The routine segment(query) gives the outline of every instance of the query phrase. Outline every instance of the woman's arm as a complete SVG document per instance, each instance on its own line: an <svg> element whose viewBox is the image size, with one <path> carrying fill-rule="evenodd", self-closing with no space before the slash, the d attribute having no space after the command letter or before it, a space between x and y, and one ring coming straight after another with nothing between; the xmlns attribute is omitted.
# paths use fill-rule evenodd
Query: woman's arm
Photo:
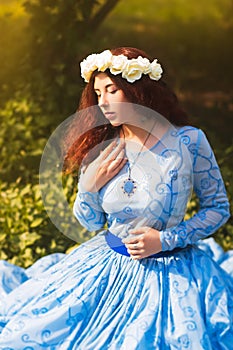
<svg viewBox="0 0 233 350"><path fill-rule="evenodd" d="M73 213L80 223L80 224L86 228L90 231L94 231L100 229L105 225L106 219L105 214L99 202L99 192L87 192L83 190L79 182L79 189L73 208Z"/></svg>
<svg viewBox="0 0 233 350"><path fill-rule="evenodd" d="M182 222L176 226L160 232L160 238L162 245L162 250L171 250L177 247L183 247L196 242L200 239L207 237L212 234L226 222L230 216L229 211L229 204L223 180L213 152L205 135L201 130L198 130L198 134L197 147L195 152L193 152L193 170L194 190L199 199L200 209L193 217L186 221Z"/></svg>

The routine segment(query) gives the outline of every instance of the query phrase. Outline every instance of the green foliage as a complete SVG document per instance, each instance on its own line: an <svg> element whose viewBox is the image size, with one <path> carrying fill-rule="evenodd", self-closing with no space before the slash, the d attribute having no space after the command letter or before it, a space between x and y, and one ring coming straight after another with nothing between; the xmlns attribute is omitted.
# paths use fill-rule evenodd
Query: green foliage
<svg viewBox="0 0 233 350"><path fill-rule="evenodd" d="M233 213L233 188L232 184L233 168L233 145L231 145L225 150L224 154L219 160L219 165L220 165L224 181L225 181L226 187L227 192L230 203L230 212ZM227 223L222 227L221 227L215 235L215 237L217 241L220 245L222 245L225 250L233 249L233 217L231 214L231 216Z"/></svg>
<svg viewBox="0 0 233 350"><path fill-rule="evenodd" d="M60 115L64 113L74 112L77 106L77 101L81 91L81 80L79 70L79 64L80 60L94 41L93 28L97 29L104 19L119 0L107 0L103 1L91 0L60 0L56 1L38 0L27 0L24 5L29 15L29 25L30 31L29 40L28 63L29 67L28 74L30 91L44 104L44 109L53 114L56 112Z"/></svg>
<svg viewBox="0 0 233 350"><path fill-rule="evenodd" d="M8 184L4 182L0 183L0 196L1 194L0 209L1 214L0 221L0 259L6 259L12 263L27 267L37 260L38 258L54 252L64 252L75 243L63 235L56 229L49 219L44 207L41 197L40 189L38 184L33 185L31 184L23 185L20 178L14 183Z"/></svg>
<svg viewBox="0 0 233 350"><path fill-rule="evenodd" d="M5 104L5 101L11 98L15 91L25 89L25 70L26 58L28 51L28 37L25 33L26 27L28 20L21 2L24 0L0 0L0 48L1 46L0 55L1 68L0 71L0 105Z"/></svg>
<svg viewBox="0 0 233 350"><path fill-rule="evenodd" d="M169 79L175 85L176 89L181 89L182 91L212 89L225 89L227 94L232 87L232 67L231 59L233 51L232 38L233 21L232 16L232 0L206 0L203 7L203 2L191 0L187 1L181 0L144 0L142 5L141 0L121 1L100 29L100 37L104 38L105 46L129 46L135 46L143 49L161 61Z"/></svg>
<svg viewBox="0 0 233 350"><path fill-rule="evenodd" d="M1 179L9 182L14 181L19 177L22 177L24 182L31 181L34 175L38 173L38 168L41 155L46 142L45 136L49 127L48 120L41 110L38 104L36 104L27 98L16 96L16 97L6 102L4 108L0 112L0 137L1 159L0 169Z"/></svg>

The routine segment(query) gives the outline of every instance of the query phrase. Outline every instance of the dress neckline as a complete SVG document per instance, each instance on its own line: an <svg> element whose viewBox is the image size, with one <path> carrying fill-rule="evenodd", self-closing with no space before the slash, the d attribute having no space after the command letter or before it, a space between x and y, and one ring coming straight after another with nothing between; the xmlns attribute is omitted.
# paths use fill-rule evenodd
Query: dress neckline
<svg viewBox="0 0 233 350"><path fill-rule="evenodd" d="M144 154L147 152L150 152L154 150L155 148L161 144L165 137L169 134L170 128L168 128L161 137L161 138L154 143L150 148L143 150L139 153ZM133 154L138 153L138 151L128 150L127 151L128 153ZM136 143L136 141L130 141L129 139L129 142ZM119 136L118 135L118 140L122 139Z"/></svg>

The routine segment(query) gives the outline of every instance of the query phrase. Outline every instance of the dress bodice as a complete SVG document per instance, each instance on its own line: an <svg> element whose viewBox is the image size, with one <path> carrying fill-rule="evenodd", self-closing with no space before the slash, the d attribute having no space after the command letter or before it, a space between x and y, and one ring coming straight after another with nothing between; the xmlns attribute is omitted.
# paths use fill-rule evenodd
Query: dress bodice
<svg viewBox="0 0 233 350"><path fill-rule="evenodd" d="M203 132L199 129L189 126L177 128L172 128L168 130L161 140L150 149L142 152L138 157L131 151L126 151L128 162L115 177L108 182L98 193L87 193L82 187L82 177L80 177L79 190L74 206L74 214L82 224L90 230L100 229L107 223L109 231L122 238L127 237L129 229L147 226L155 228L161 232L162 245L164 250L170 249L190 243L208 235L218 228L228 216L228 203L222 178L212 150ZM193 188L200 201L200 210L193 218L183 221L188 201ZM130 163L131 169L131 176L135 183L134 193L129 196L124 191L124 182L128 177L128 167Z"/></svg>

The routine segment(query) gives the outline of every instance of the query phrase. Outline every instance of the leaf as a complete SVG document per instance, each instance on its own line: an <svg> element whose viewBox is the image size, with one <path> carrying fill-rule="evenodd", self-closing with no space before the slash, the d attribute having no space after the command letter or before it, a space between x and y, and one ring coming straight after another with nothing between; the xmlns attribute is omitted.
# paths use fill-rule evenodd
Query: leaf
<svg viewBox="0 0 233 350"><path fill-rule="evenodd" d="M5 252L1 250L0 253L0 260L5 260L9 257L5 254Z"/></svg>
<svg viewBox="0 0 233 350"><path fill-rule="evenodd" d="M42 237L38 234L34 232L32 233L30 233L26 235L25 240L25 246L28 246L34 244L37 240L41 238Z"/></svg>
<svg viewBox="0 0 233 350"><path fill-rule="evenodd" d="M31 228L34 228L39 226L44 220L44 218L36 218L30 225Z"/></svg>
<svg viewBox="0 0 233 350"><path fill-rule="evenodd" d="M13 223L12 217L11 219L8 215L6 218L6 220L8 228L11 228Z"/></svg>
<svg viewBox="0 0 233 350"><path fill-rule="evenodd" d="M3 242L7 237L8 236L4 233L5 234L0 234L0 242Z"/></svg>
<svg viewBox="0 0 233 350"><path fill-rule="evenodd" d="M27 194L31 192L31 185L29 184L25 186L22 190L20 194L21 196L25 196Z"/></svg>

